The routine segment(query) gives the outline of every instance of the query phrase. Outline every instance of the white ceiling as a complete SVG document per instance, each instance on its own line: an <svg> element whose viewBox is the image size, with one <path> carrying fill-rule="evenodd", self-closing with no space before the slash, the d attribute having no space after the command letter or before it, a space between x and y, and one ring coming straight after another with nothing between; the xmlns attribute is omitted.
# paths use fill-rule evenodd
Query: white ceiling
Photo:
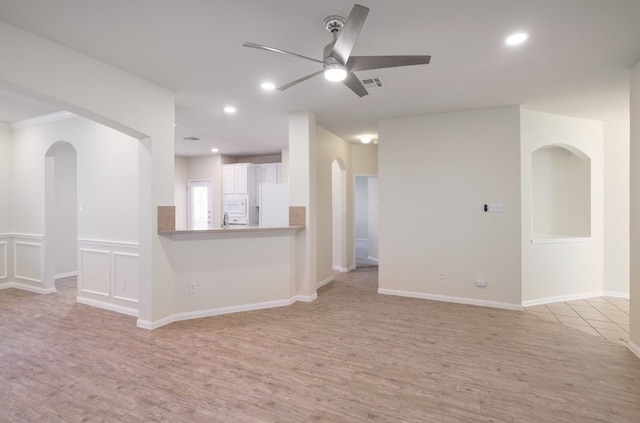
<svg viewBox="0 0 640 423"><path fill-rule="evenodd" d="M0 20L64 45L169 88L176 92L176 152L183 155L207 154L212 146L232 155L274 153L288 144L288 112L308 109L315 113L319 124L350 142L362 133L376 134L379 119L485 107L520 104L533 109L599 120L628 118L628 68L640 59L640 0L359 0L371 9L353 55L432 54L431 65L360 72L359 77L380 76L387 86L360 99L342 84L329 83L319 76L282 92L263 92L258 84L270 79L278 86L320 69L319 64L269 52L241 47L246 40L321 59L323 47L332 39L323 26L324 18L335 13L347 17L353 3L342 0L111 0L102 2L82 0L0 0ZM0 90L0 122L9 123L56 109ZM514 48L503 45L504 37L516 31L530 32L527 44ZM221 109L229 104L239 109L235 116L227 116ZM189 136L202 138L195 143L181 140Z"/></svg>

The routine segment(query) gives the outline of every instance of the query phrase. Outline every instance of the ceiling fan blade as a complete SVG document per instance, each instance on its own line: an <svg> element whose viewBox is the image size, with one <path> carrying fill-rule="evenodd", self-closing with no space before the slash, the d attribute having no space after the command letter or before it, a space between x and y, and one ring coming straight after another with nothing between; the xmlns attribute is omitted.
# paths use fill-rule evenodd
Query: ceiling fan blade
<svg viewBox="0 0 640 423"><path fill-rule="evenodd" d="M430 63L431 56L427 55L400 55L396 56L356 56L350 57L347 63L347 68L351 71L359 71L404 66L428 64Z"/></svg>
<svg viewBox="0 0 640 423"><path fill-rule="evenodd" d="M269 51L292 56L312 61L323 64L324 62L320 60L315 59L302 55L275 48L254 43L248 42L244 42L243 46L257 49Z"/></svg>
<svg viewBox="0 0 640 423"><path fill-rule="evenodd" d="M351 11L336 40L330 55L339 60L342 64L346 64L363 26L369 11L368 7L356 4Z"/></svg>
<svg viewBox="0 0 640 423"><path fill-rule="evenodd" d="M320 71L310 74L291 82L282 86L277 89L281 91L282 91L287 89L293 86L311 78L320 74L324 72L321 69Z"/></svg>
<svg viewBox="0 0 640 423"><path fill-rule="evenodd" d="M357 76L353 72L349 72L346 79L342 82L360 97L368 95L368 92L362 83Z"/></svg>

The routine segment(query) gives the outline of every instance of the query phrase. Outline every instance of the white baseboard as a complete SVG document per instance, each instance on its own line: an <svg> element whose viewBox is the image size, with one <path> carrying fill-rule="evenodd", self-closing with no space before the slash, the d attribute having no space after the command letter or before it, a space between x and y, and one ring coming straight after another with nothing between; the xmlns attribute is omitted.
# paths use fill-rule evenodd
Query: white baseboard
<svg viewBox="0 0 640 423"><path fill-rule="evenodd" d="M9 283L0 284L0 289L4 289L13 288L31 292L39 294L48 294L57 292L56 287L50 288L44 288L36 287L29 285L17 282L7 282Z"/></svg>
<svg viewBox="0 0 640 423"><path fill-rule="evenodd" d="M522 301L522 307L529 307L537 305L547 304L559 302L572 301L604 296L604 291L593 291L591 292L581 293L550 297Z"/></svg>
<svg viewBox="0 0 640 423"><path fill-rule="evenodd" d="M334 280L334 277L332 276L318 282L316 285L316 289L318 289L325 285L326 285Z"/></svg>
<svg viewBox="0 0 640 423"><path fill-rule="evenodd" d="M133 308L125 307L118 305L110 303L87 298L78 296L76 298L76 302L87 305L116 312L134 317L138 317L138 310Z"/></svg>
<svg viewBox="0 0 640 423"><path fill-rule="evenodd" d="M385 289L379 288L377 293L381 294L423 299L469 305L488 307L510 310L519 311L524 310L520 304L505 303L487 300L459 297L448 296L416 292Z"/></svg>
<svg viewBox="0 0 640 423"><path fill-rule="evenodd" d="M640 358L640 347L630 341L627 344L628 348L638 357Z"/></svg>
<svg viewBox="0 0 640 423"><path fill-rule="evenodd" d="M630 294L627 292L606 291L605 292L604 290L603 295L609 297L625 299L630 299Z"/></svg>
<svg viewBox="0 0 640 423"><path fill-rule="evenodd" d="M366 257L369 259L367 260L377 263L379 263L378 258L370 256Z"/></svg>
<svg viewBox="0 0 640 423"><path fill-rule="evenodd" d="M297 295L289 299L241 305L202 310L190 312L178 313L153 321L138 319L136 324L139 328L151 330L156 329L160 327L174 322L199 318L210 317L227 314L279 307L291 305L297 301L310 302L317 298L317 293L310 296Z"/></svg>
<svg viewBox="0 0 640 423"><path fill-rule="evenodd" d="M348 266L350 267L345 268L337 266L333 266L332 268L334 271L338 271L342 273L347 273L355 269L357 267L354 265Z"/></svg>
<svg viewBox="0 0 640 423"><path fill-rule="evenodd" d="M351 271L356 269L356 265L352 265L346 268L335 266L331 268L335 271L338 271L342 273L347 273Z"/></svg>
<svg viewBox="0 0 640 423"><path fill-rule="evenodd" d="M137 319L136 324L137 327L143 329L152 330L174 322L173 315L155 321L151 321L147 320Z"/></svg>
<svg viewBox="0 0 640 423"><path fill-rule="evenodd" d="M72 271L74 272L70 272L58 274L54 275L54 278L57 279L72 277L78 276L78 272L76 271Z"/></svg>
<svg viewBox="0 0 640 423"><path fill-rule="evenodd" d="M315 293L311 295L296 295L295 297L296 301L307 302L312 302L318 298L317 293Z"/></svg>

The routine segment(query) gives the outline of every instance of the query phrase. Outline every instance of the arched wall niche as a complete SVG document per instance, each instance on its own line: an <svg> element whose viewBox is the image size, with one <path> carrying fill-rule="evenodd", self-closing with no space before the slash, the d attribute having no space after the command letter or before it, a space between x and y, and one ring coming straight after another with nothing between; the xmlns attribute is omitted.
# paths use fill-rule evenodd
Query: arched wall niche
<svg viewBox="0 0 640 423"><path fill-rule="evenodd" d="M559 238L578 238L591 236L591 158L582 151L572 146L561 144L548 144L532 152L532 230L533 239Z"/></svg>

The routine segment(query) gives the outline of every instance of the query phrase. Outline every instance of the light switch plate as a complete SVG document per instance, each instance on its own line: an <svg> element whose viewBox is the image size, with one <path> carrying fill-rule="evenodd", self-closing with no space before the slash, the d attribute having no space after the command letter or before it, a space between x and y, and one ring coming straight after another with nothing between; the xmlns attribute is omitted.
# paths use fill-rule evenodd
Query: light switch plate
<svg viewBox="0 0 640 423"><path fill-rule="evenodd" d="M487 211L494 213L500 213L504 212L504 207L503 203L492 203L490 204L489 205L489 210Z"/></svg>

